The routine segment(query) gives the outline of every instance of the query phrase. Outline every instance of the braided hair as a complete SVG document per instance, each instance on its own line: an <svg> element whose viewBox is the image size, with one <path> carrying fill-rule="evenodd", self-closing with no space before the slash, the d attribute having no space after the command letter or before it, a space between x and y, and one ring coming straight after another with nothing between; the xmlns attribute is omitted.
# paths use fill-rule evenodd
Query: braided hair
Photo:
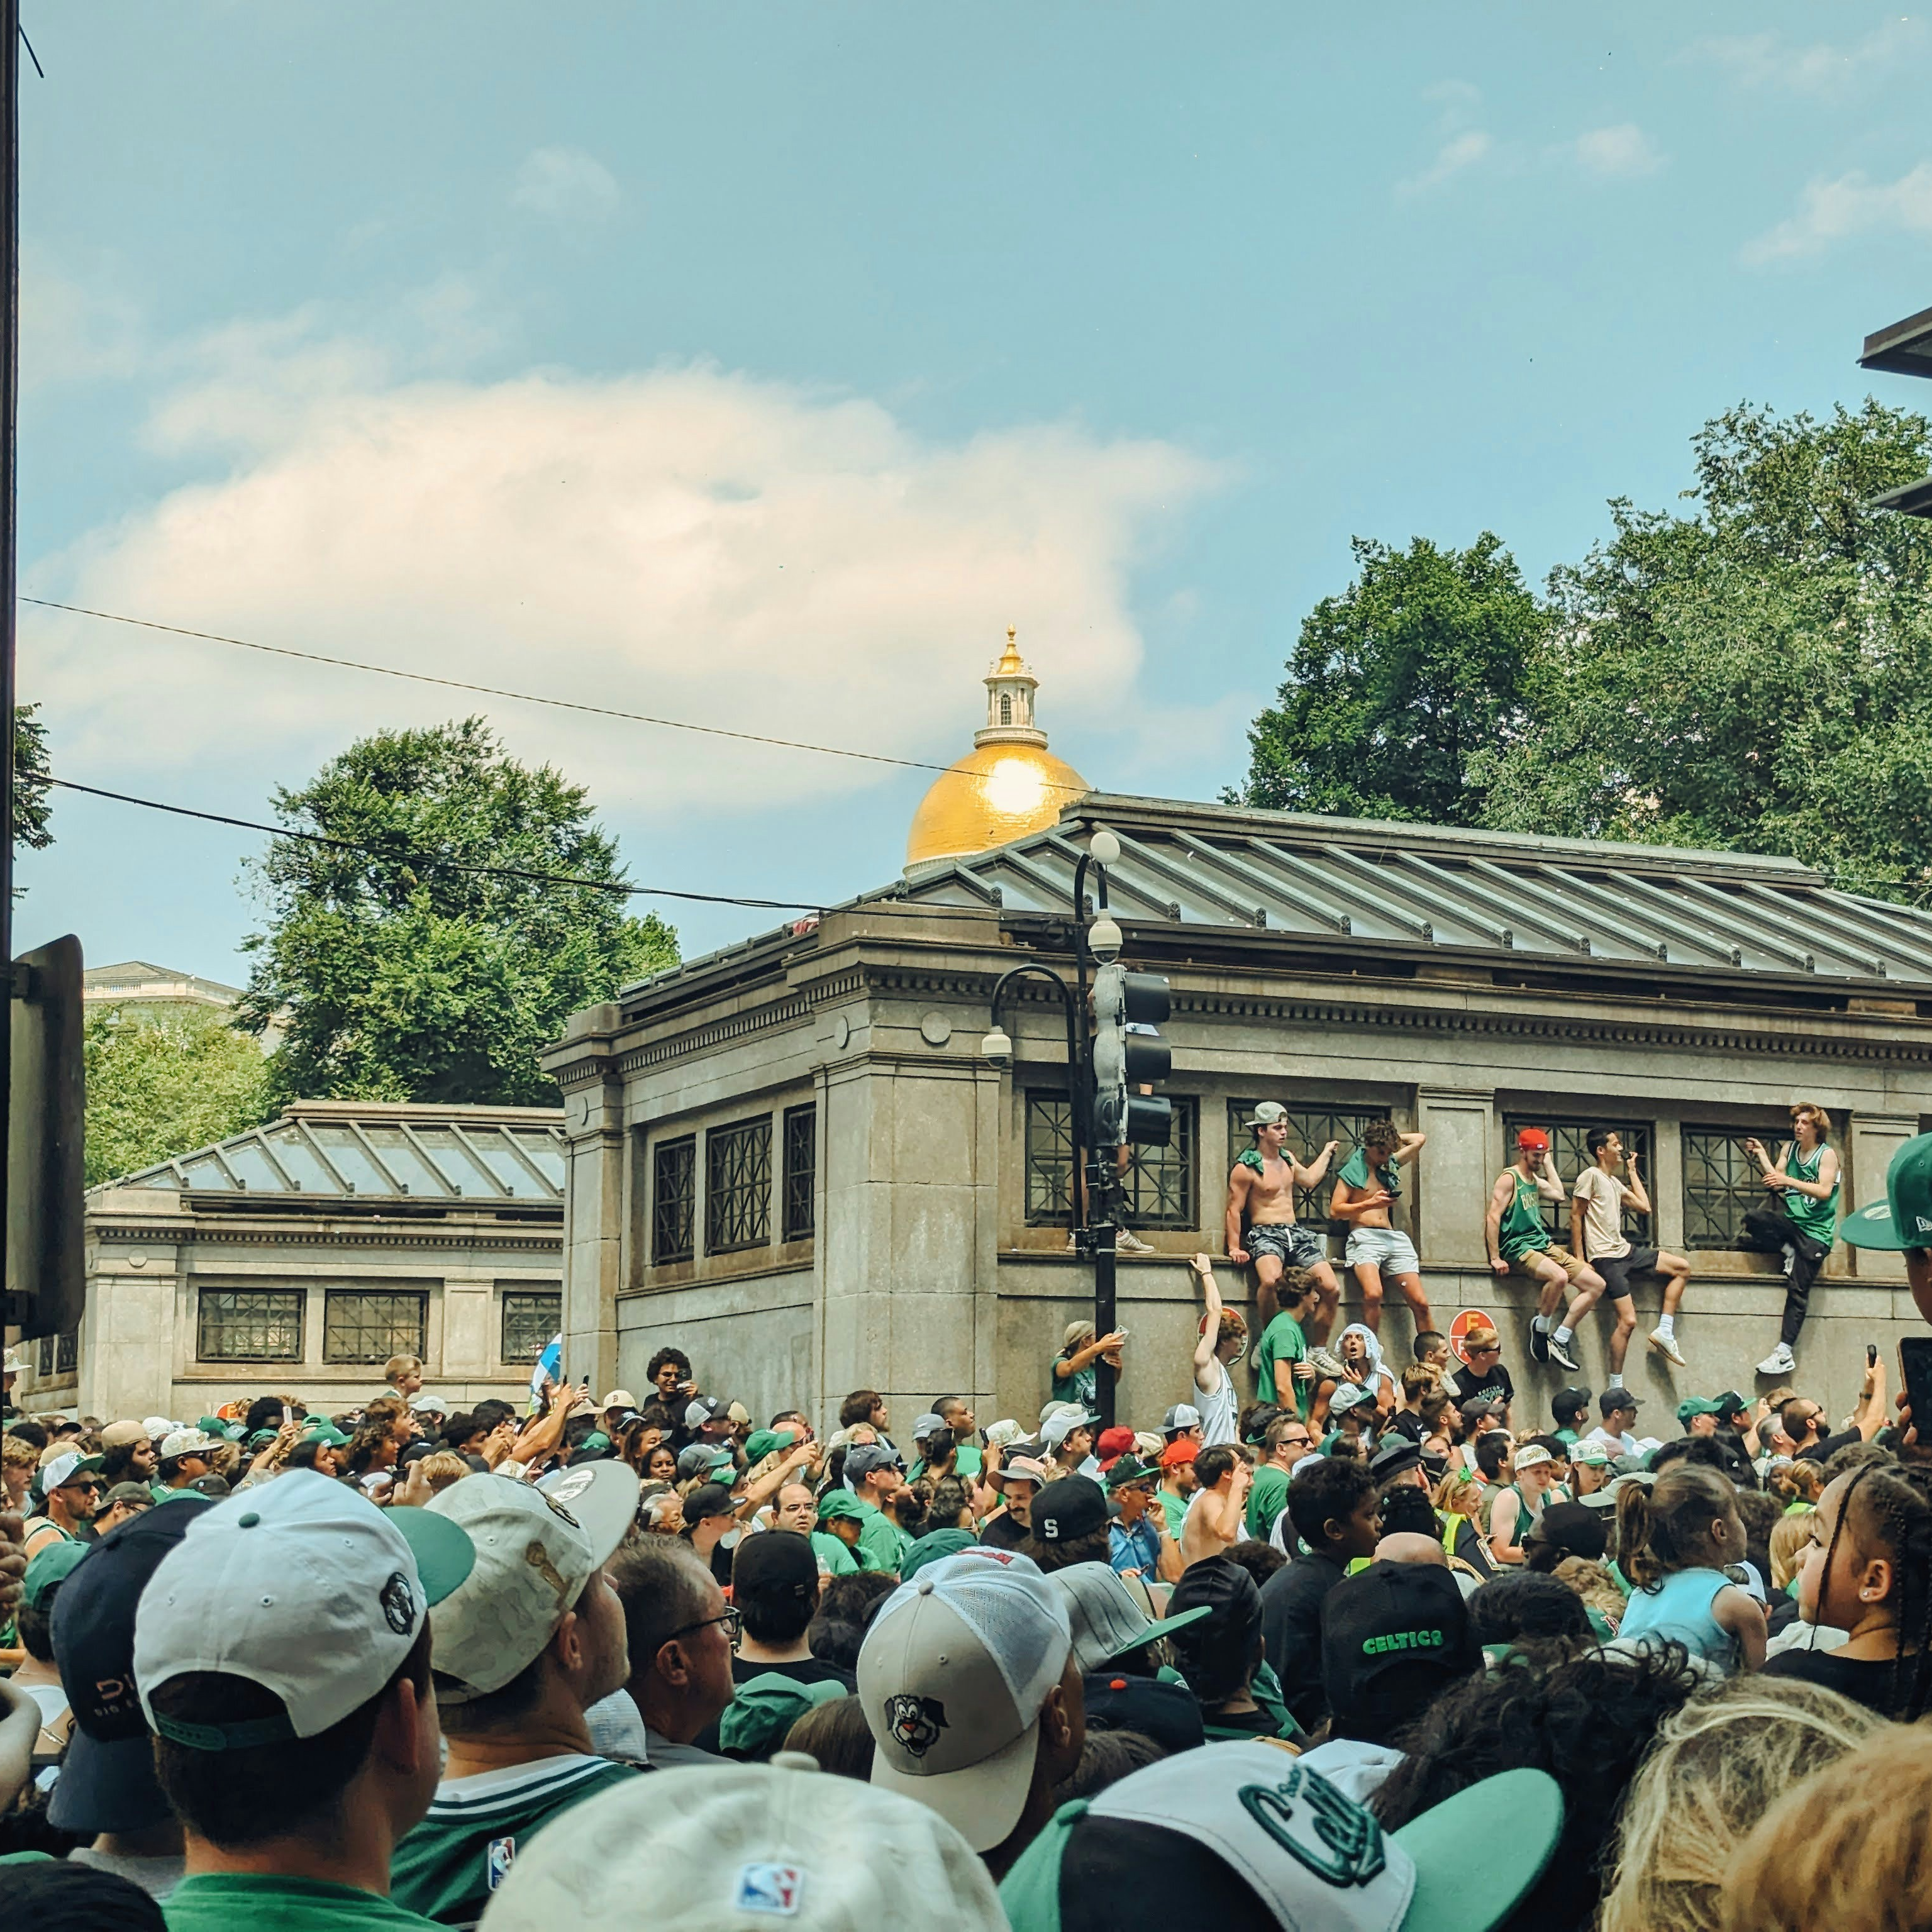
<svg viewBox="0 0 1932 1932"><path fill-rule="evenodd" d="M1891 1558L1897 1647L1888 1701L1892 1714L1906 1723L1916 1722L1923 1712L1932 1683L1932 1501L1918 1471L1869 1463L1851 1472L1826 1559L1828 1576L1835 1546L1855 1506L1858 1514L1854 1535L1860 1550L1883 1547Z"/></svg>

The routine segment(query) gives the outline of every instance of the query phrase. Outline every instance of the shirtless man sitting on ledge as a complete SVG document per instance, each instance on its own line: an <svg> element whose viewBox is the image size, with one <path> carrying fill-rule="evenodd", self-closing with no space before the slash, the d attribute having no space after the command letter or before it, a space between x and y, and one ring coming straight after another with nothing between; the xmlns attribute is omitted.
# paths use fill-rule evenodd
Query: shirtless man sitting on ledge
<svg viewBox="0 0 1932 1932"><path fill-rule="evenodd" d="M1234 1264L1254 1266L1257 1282L1256 1332L1262 1334L1278 1311L1276 1287L1286 1268L1306 1268L1316 1282L1316 1300L1300 1319L1307 1340L1317 1344L1327 1341L1339 1306L1340 1287L1319 1233L1296 1222L1294 1198L1295 1188L1312 1189L1322 1183L1339 1143L1331 1140L1308 1166L1299 1165L1286 1152L1287 1110L1278 1102L1259 1102L1246 1124L1255 1136L1256 1145L1239 1155L1230 1173L1226 1211L1226 1250Z"/></svg>

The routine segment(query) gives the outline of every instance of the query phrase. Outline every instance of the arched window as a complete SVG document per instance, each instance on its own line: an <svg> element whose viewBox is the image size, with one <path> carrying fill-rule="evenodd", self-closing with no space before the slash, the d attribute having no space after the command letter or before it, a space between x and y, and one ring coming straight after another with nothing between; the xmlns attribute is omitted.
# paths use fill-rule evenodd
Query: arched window
<svg viewBox="0 0 1932 1932"><path fill-rule="evenodd" d="M1012 700L1010 693L1001 693L999 701L1000 722L1002 726L1010 726L1012 722Z"/></svg>

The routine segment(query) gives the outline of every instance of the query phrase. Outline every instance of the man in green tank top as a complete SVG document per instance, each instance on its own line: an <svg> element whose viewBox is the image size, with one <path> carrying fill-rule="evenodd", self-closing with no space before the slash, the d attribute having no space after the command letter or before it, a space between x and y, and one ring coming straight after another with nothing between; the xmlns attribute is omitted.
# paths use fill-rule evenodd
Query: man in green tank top
<svg viewBox="0 0 1932 1932"><path fill-rule="evenodd" d="M1753 1137L1743 1143L1774 1198L1774 1207L1750 1210L1744 1218L1744 1240L1754 1251L1783 1252L1787 1286L1778 1346L1756 1368L1760 1375L1785 1377L1796 1369L1795 1348L1808 1312L1810 1293L1834 1242L1841 1169L1836 1151L1827 1144L1832 1123L1828 1112L1814 1102L1800 1102L1790 1108L1793 1138L1781 1144L1774 1163L1762 1142Z"/></svg>
<svg viewBox="0 0 1932 1932"><path fill-rule="evenodd" d="M1561 1206L1568 1192L1551 1160L1550 1136L1542 1129L1526 1126L1517 1136L1515 1161L1496 1179L1486 1214L1486 1238L1492 1269L1500 1276L1517 1274L1539 1283L1539 1311L1533 1319L1529 1351L1534 1360L1556 1363L1574 1374L1580 1366L1569 1350L1574 1330L1604 1292L1604 1278L1580 1257L1553 1241L1541 1214L1544 1202ZM1553 1322L1568 1291L1574 1291L1559 1325Z"/></svg>

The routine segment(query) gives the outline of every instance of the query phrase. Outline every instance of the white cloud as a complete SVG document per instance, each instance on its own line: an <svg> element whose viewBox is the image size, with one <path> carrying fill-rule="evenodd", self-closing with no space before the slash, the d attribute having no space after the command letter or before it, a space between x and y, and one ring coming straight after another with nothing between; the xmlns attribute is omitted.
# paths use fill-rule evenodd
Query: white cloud
<svg viewBox="0 0 1932 1932"><path fill-rule="evenodd" d="M1419 173L1397 184L1398 194L1412 195L1423 193L1440 185L1480 161L1494 146L1491 136L1484 130L1472 129L1452 136L1443 142L1431 164Z"/></svg>
<svg viewBox="0 0 1932 1932"><path fill-rule="evenodd" d="M1921 164L1892 182L1873 182L1862 171L1852 171L1833 179L1815 179L1805 185L1794 214L1744 246L1740 257L1747 264L1760 265L1817 254L1837 242L1859 235L1882 232L1932 236L1932 162Z"/></svg>
<svg viewBox="0 0 1932 1932"><path fill-rule="evenodd" d="M1869 75L1882 74L1901 61L1922 53L1929 43L1924 22L1903 17L1882 24L1856 41L1841 45L1822 42L1794 46L1773 32L1734 36L1706 36L1692 43L1681 58L1717 64L1745 87L1775 89L1822 99L1840 98L1855 90Z"/></svg>
<svg viewBox="0 0 1932 1932"><path fill-rule="evenodd" d="M1634 124L1626 123L1590 130L1577 136L1570 147L1576 160L1586 172L1600 179L1630 179L1654 173L1664 166L1664 159L1641 128Z"/></svg>
<svg viewBox="0 0 1932 1932"><path fill-rule="evenodd" d="M511 199L512 206L562 223L586 224L603 220L614 212L622 196L616 179L604 164L580 148L550 147L533 150L520 165Z"/></svg>
<svg viewBox="0 0 1932 1932"><path fill-rule="evenodd" d="M1168 443L1099 439L1069 425L1024 425L944 444L916 436L875 401L825 396L700 367L598 380L538 373L498 382L392 379L366 345L314 336L300 320L226 332L213 373L170 399L155 432L172 449L236 451L231 474L186 488L26 573L33 593L218 632L734 729L944 761L965 748L980 699L979 682L1010 618L1043 684L1043 717L1131 726L1142 643L1128 604L1130 572L1160 528L1222 478L1214 466ZM468 696L35 611L22 643L23 686L46 705L69 772L266 771L297 782L354 736L376 727L488 712L519 756L554 759L604 806L760 807L861 790L888 769Z"/></svg>

